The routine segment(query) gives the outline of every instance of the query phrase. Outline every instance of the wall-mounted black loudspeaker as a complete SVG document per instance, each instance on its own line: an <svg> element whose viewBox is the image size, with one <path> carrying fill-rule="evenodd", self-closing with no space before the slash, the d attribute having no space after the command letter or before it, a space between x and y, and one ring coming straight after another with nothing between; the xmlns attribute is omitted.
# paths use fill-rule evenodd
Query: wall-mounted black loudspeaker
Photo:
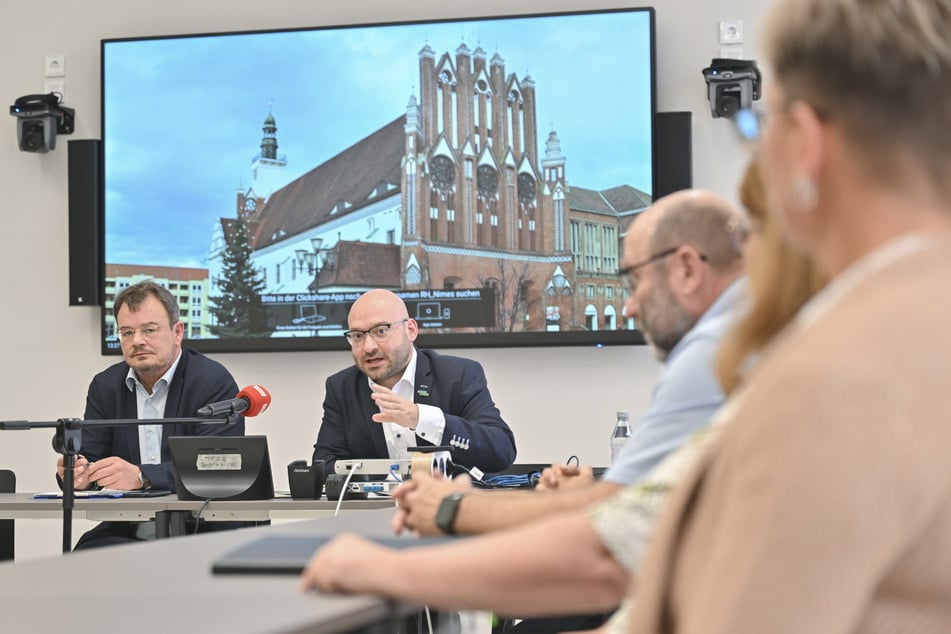
<svg viewBox="0 0 951 634"><path fill-rule="evenodd" d="M657 171L654 196L655 199L680 190L692 188L693 184L692 161L692 113L688 111L658 112L655 119L655 154Z"/></svg>
<svg viewBox="0 0 951 634"><path fill-rule="evenodd" d="M69 271L69 306L97 306L102 304L102 259L100 232L103 218L102 141L94 139L68 141L68 208L69 224L68 235Z"/></svg>

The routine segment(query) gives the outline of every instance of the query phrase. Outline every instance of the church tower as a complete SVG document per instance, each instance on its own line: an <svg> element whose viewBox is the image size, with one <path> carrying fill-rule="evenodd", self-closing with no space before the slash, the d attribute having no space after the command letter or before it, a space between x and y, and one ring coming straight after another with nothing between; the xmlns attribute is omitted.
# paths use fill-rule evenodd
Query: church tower
<svg viewBox="0 0 951 634"><path fill-rule="evenodd" d="M286 184L287 177L285 173L287 163L286 156L278 154L278 143L276 135L277 127L275 119L270 109L262 127L263 135L260 146L260 152L252 159L251 176L251 187L257 197L266 199L275 191Z"/></svg>
<svg viewBox="0 0 951 634"><path fill-rule="evenodd" d="M278 189L287 183L287 178L285 170L287 164L286 157L277 153L278 145L276 134L277 128L276 121L269 107L269 111L262 128L263 134L260 146L260 152L253 157L251 168L251 184L247 189L239 188L237 196L237 216L249 221L256 220L267 199Z"/></svg>

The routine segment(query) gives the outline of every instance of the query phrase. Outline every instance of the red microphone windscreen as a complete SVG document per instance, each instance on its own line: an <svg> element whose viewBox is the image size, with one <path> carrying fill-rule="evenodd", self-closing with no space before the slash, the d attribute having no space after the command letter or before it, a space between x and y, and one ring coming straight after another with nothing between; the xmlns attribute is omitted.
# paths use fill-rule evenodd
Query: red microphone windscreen
<svg viewBox="0 0 951 634"><path fill-rule="evenodd" d="M259 385L251 385L242 389L238 394L236 398L245 398L249 403L249 407L242 413L246 417L253 417L267 410L271 402L271 395L265 388Z"/></svg>

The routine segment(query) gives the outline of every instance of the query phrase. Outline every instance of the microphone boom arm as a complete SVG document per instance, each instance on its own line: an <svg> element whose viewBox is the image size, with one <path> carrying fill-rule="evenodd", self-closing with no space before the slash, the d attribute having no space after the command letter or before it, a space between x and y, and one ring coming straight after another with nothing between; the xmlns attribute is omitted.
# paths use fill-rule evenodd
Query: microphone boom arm
<svg viewBox="0 0 951 634"><path fill-rule="evenodd" d="M82 427L106 427L132 425L145 425L185 423L208 424L233 424L237 422L238 414L230 413L223 418L202 418L122 419L86 420L75 418L63 418L56 421L0 421L0 430L21 430L37 428L56 428L52 443L54 450L64 456L63 503L62 553L69 553L72 549L71 527L75 496L74 485L74 476L75 456L80 453L82 445Z"/></svg>
<svg viewBox="0 0 951 634"><path fill-rule="evenodd" d="M75 419L62 419L55 421L0 421L0 430L18 430L40 428L58 428L63 421L76 421L80 427L106 427L130 425L158 425L182 423L207 424L233 424L237 422L237 414L229 414L223 417L193 417L146 419L93 419L89 420Z"/></svg>

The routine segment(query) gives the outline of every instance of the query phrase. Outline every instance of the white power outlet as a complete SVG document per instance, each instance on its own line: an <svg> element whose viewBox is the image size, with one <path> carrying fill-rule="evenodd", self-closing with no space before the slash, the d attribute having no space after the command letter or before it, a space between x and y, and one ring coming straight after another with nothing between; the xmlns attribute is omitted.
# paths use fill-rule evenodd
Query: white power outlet
<svg viewBox="0 0 951 634"><path fill-rule="evenodd" d="M721 21L719 24L720 44L734 45L743 43L743 23L741 19L734 21Z"/></svg>
<svg viewBox="0 0 951 634"><path fill-rule="evenodd" d="M65 66L65 55L59 54L61 55L47 55L45 58L45 77L62 77L66 75Z"/></svg>

